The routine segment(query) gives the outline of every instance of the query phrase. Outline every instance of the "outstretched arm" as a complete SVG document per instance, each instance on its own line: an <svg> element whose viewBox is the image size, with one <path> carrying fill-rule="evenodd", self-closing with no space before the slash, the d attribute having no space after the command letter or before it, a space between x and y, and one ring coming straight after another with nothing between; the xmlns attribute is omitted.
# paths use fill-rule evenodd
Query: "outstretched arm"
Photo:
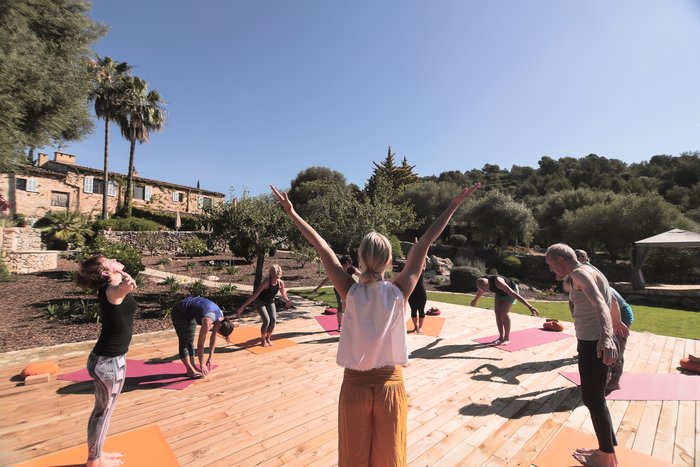
<svg viewBox="0 0 700 467"><path fill-rule="evenodd" d="M329 277L325 277L319 284L312 292L312 294L316 294L320 288L330 283L330 279Z"/></svg>
<svg viewBox="0 0 700 467"><path fill-rule="evenodd" d="M269 281L264 280L253 293L239 308L236 313L240 318L240 316L248 305L254 301L258 297L262 291L268 287Z"/></svg>
<svg viewBox="0 0 700 467"><path fill-rule="evenodd" d="M346 273L332 250L325 240L303 219L297 213L288 197L287 193L278 191L274 186L271 186L273 193L282 206L284 210L300 232L311 244L320 256L323 265L331 281L343 300L344 300L350 287L354 284L353 279Z"/></svg>
<svg viewBox="0 0 700 467"><path fill-rule="evenodd" d="M431 243L437 239L459 206L481 186L479 182L469 188L465 188L452 200L450 204L435 220L413 246L409 252L404 269L395 277L394 284L401 289L405 296L410 295L419 279L424 261Z"/></svg>
<svg viewBox="0 0 700 467"><path fill-rule="evenodd" d="M472 307L476 307L476 305L480 298L483 296L484 292L484 291L479 288L477 288L477 291L474 298L471 302L470 304Z"/></svg>

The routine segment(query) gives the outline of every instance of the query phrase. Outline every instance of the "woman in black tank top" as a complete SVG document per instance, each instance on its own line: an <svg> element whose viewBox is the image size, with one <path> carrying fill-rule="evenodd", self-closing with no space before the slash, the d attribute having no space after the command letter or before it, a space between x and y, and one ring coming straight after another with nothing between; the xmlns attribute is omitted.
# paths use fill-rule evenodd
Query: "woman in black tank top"
<svg viewBox="0 0 700 467"><path fill-rule="evenodd" d="M284 282L281 280L282 272L280 265L275 264L270 267L268 278L264 280L256 289L253 293L241 306L236 313L239 317L250 303L253 303L262 320L261 331L261 346L266 347L272 346L271 336L276 324L276 308L274 299L279 291L285 301L285 308L291 307L291 301L288 297L284 286Z"/></svg>
<svg viewBox="0 0 700 467"><path fill-rule="evenodd" d="M102 326L98 341L89 356L87 366L89 374L93 377L95 386L95 405L88 422L87 436L88 452L87 467L101 465L120 464L121 453L103 453L102 448L106 437L110 419L126 378L126 355L132 337L134 316L138 305L130 293L137 286L131 276L124 271L124 265L113 259L109 259L101 255L96 255L83 262L77 272L76 283L81 287L98 291L98 296Z"/></svg>

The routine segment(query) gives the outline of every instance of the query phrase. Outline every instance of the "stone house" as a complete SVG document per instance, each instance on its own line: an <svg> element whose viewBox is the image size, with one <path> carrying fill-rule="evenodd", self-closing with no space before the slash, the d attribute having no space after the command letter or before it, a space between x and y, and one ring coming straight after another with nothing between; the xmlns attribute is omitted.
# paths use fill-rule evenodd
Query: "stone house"
<svg viewBox="0 0 700 467"><path fill-rule="evenodd" d="M98 218L102 213L103 170L76 165L76 156L56 151L53 160L49 160L49 156L41 153L34 166L22 167L18 173L0 173L0 193L11 203L10 214L20 214L25 216L31 224L50 211L59 211L63 210L78 211ZM133 180L133 206L167 213L196 214L201 213L204 207L225 201L225 194L141 177L134 175ZM110 172L108 190L108 211L113 214L124 199L126 180L126 175Z"/></svg>

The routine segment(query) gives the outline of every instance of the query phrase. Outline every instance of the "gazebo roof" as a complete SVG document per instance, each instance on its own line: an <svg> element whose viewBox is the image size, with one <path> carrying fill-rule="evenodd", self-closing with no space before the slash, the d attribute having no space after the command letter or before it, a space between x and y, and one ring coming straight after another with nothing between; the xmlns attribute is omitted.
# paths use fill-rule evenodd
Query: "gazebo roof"
<svg viewBox="0 0 700 467"><path fill-rule="evenodd" d="M644 239L635 242L635 246L658 247L674 247L678 248L687 247L700 247L700 233L678 229L672 229L672 230Z"/></svg>

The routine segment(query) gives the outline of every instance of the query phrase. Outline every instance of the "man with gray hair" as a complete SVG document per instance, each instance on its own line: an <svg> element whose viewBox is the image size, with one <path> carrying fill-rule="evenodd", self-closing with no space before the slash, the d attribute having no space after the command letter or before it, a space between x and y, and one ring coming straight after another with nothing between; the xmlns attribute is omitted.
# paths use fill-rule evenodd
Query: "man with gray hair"
<svg viewBox="0 0 700 467"><path fill-rule="evenodd" d="M617 465L614 447L617 443L613 429L610 415L605 399L605 390L610 366L617 360L618 354L614 334L628 336L629 330L621 321L617 303L612 297L607 279L602 273L579 262L573 249L566 244L560 243L549 246L545 258L550 270L559 277L569 276L571 286L569 292L570 300L573 304L573 314L575 330L578 343L578 368L581 382L580 386L583 404L588 408L599 445L599 449L589 449L579 448L573 453L573 457L585 466L613 467Z"/></svg>

